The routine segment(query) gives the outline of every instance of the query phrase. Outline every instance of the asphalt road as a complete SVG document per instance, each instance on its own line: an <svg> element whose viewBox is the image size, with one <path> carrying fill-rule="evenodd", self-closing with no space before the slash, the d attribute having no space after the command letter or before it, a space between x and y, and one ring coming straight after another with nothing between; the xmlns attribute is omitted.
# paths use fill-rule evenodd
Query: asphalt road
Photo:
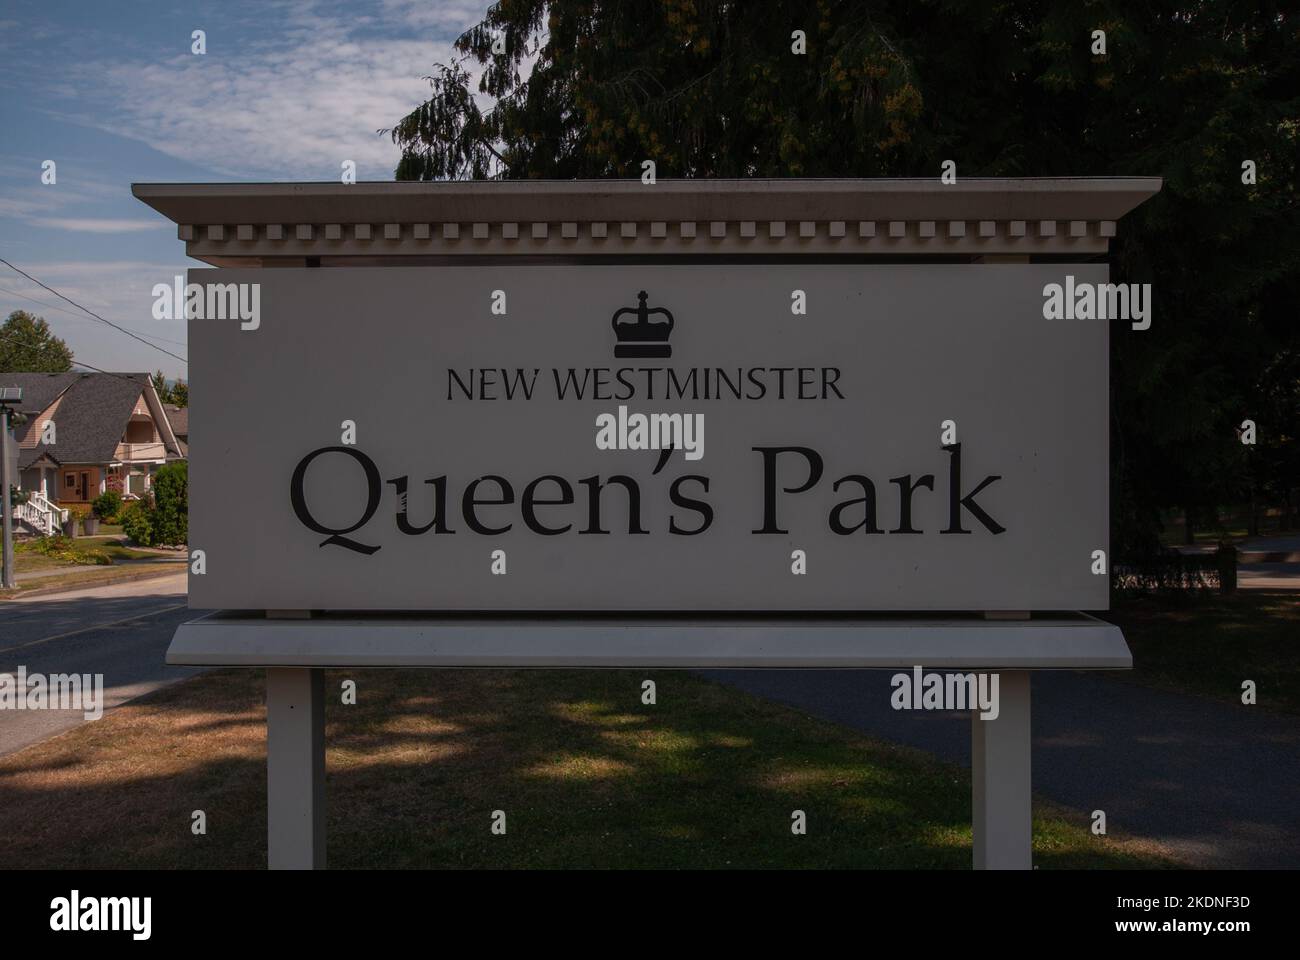
<svg viewBox="0 0 1300 960"><path fill-rule="evenodd" d="M186 609L186 577L184 569L171 576L100 586L0 603L0 673L14 674L22 664L29 674L75 673L103 674L105 710L109 709L196 672L195 668L167 667L162 660L176 625L199 614ZM48 710L30 711L0 710L0 756L85 723L82 712Z"/></svg>
<svg viewBox="0 0 1300 960"><path fill-rule="evenodd" d="M1035 673L1031 686L1033 787L1038 794L1087 813L1104 809L1109 827L1161 841L1196 864L1209 867L1300 867L1300 718L1153 689L1093 674L1046 671ZM969 766L971 731L970 714L894 711L889 705L891 671L760 671L705 671L703 675L876 737L923 749L949 761Z"/></svg>

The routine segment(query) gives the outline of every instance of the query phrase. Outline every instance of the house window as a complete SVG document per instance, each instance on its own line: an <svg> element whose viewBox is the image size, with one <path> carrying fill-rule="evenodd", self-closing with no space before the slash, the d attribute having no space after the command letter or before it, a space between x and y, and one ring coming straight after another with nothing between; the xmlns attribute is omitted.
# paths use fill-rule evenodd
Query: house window
<svg viewBox="0 0 1300 960"><path fill-rule="evenodd" d="M74 489L76 481L74 474L69 473L65 475L65 488L70 489Z"/></svg>

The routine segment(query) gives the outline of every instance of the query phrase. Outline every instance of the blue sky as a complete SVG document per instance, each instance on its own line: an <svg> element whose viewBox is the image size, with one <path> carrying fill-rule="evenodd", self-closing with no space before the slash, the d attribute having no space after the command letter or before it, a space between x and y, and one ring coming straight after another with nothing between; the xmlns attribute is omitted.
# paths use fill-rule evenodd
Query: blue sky
<svg viewBox="0 0 1300 960"><path fill-rule="evenodd" d="M201 3L4 0L0 19L0 256L94 311L186 357L184 322L153 320L151 287L199 264L185 257L173 225L130 196L130 183L157 181L223 182L338 179L342 160L355 160L358 180L390 180L399 151L375 130L390 126L424 98L431 66L451 59L451 40L481 18L489 0L271 0ZM109 370L162 370L170 377L187 377L185 365L93 320L0 264L0 318L17 308L43 315L72 348L78 360ZM193 55L191 34L200 28L206 33L207 54ZM56 161L57 184L40 183L44 160Z"/></svg>

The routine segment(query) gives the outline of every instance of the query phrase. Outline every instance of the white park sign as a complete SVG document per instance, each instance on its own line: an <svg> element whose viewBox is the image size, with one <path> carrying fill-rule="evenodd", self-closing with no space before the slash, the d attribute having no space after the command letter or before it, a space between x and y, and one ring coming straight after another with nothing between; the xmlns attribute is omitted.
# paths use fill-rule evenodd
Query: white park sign
<svg viewBox="0 0 1300 960"><path fill-rule="evenodd" d="M1129 668L1132 658L1118 628L1076 611L1104 609L1108 598L1108 335L1151 326L1151 291L1108 287L1104 259L1119 218L1160 188L1155 179L1037 180L885 180L136 185L135 194L174 221L189 255L214 267L154 288L156 314L191 317L190 606L212 611L179 627L167 662L267 668L269 862L274 868L324 866L324 667L842 667L995 672L972 720L974 865L987 869L1031 866L1030 670Z"/></svg>
<svg viewBox="0 0 1300 960"><path fill-rule="evenodd" d="M1107 325L1043 318L1043 289L1066 275L1055 265L686 264L380 268L192 271L190 280L226 290L260 283L261 323L192 318L191 545L206 553L205 572L190 579L192 605L244 609L637 611L1099 609L1109 593L1093 552L1107 550ZM1074 265L1070 275L1104 283L1105 267Z"/></svg>

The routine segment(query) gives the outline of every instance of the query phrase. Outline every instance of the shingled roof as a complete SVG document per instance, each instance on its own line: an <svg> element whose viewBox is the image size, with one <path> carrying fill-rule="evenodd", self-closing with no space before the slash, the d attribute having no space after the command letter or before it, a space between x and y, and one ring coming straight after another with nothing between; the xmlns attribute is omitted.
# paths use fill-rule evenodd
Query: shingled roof
<svg viewBox="0 0 1300 960"><path fill-rule="evenodd" d="M174 432L178 438L188 436L188 407L183 407L172 404L164 404L164 409Z"/></svg>
<svg viewBox="0 0 1300 960"><path fill-rule="evenodd" d="M30 416L37 415L62 395L57 420L57 442L51 446L42 444L20 450L20 470L25 468L46 453L58 463L107 463L112 461L134 407L149 382L149 374L66 373L62 374L30 373L0 373L0 385L22 387L24 400L18 409Z"/></svg>
<svg viewBox="0 0 1300 960"><path fill-rule="evenodd" d="M188 407L183 407L172 404L164 404L163 408L174 433L182 456L188 456Z"/></svg>
<svg viewBox="0 0 1300 960"><path fill-rule="evenodd" d="M19 386L23 392L22 403L13 408L19 412L31 416L38 414L49 406L64 390L82 375L78 373L0 373L0 386Z"/></svg>

